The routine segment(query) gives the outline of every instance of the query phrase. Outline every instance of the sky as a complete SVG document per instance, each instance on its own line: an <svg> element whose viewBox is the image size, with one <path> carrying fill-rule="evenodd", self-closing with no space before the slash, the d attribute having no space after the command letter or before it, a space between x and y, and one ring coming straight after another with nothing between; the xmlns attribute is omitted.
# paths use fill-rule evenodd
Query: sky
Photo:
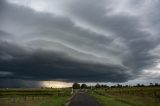
<svg viewBox="0 0 160 106"><path fill-rule="evenodd" d="M73 82L86 83L90 84L99 82L100 83L113 84L117 83L126 84L131 84L142 83L146 84L151 82L154 83L160 82L160 11L160 1L158 0L0 0L0 87L27 87L54 86L59 87L66 86L70 86Z"/></svg>

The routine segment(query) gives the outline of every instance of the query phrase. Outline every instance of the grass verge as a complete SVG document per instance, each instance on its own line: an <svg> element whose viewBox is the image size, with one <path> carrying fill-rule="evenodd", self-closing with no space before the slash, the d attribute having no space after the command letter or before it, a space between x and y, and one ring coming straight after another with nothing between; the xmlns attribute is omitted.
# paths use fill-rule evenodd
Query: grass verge
<svg viewBox="0 0 160 106"><path fill-rule="evenodd" d="M52 96L54 97L50 97L41 104L40 106L63 106L66 102L68 100L69 96Z"/></svg>
<svg viewBox="0 0 160 106"><path fill-rule="evenodd" d="M95 93L90 93L90 95L96 98L99 103L103 106L133 106L128 104L127 104L123 102L119 101L114 98L109 97L100 95Z"/></svg>
<svg viewBox="0 0 160 106"><path fill-rule="evenodd" d="M117 88L113 89L97 89L93 91L92 90L92 94L90 91L90 95L95 97L102 105L103 106L160 106L160 89L158 88L129 88L131 89L127 88L124 88L120 89Z"/></svg>

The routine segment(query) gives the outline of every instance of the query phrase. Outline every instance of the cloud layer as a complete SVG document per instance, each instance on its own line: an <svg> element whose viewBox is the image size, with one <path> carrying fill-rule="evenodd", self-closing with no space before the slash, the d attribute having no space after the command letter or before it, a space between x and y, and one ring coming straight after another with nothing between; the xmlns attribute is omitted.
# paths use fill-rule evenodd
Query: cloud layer
<svg viewBox="0 0 160 106"><path fill-rule="evenodd" d="M104 0L100 1L94 0L88 0L84 1L76 0L71 0L67 1L63 0L58 1L54 0L31 0L27 2L19 0L10 0L6 1L2 0L0 2L0 76L1 80L8 79L43 80L60 80L72 82L76 81L81 82L124 82L138 78L140 75L144 75L144 70L149 69L159 64L159 54L160 50L159 39L160 41L159 32L160 25L159 20L160 15L158 11L160 2L156 0L152 2L148 0L141 0L144 2L136 2L133 0L126 0L122 1L114 0Z"/></svg>

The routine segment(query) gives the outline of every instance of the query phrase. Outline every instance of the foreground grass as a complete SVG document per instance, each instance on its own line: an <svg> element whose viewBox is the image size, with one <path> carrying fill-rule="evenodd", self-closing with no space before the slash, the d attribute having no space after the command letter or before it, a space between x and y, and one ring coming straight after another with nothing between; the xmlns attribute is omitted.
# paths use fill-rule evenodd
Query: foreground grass
<svg viewBox="0 0 160 106"><path fill-rule="evenodd" d="M96 100L100 102L99 103L103 106L132 106L130 105L117 100L114 98L109 97L100 95L95 93L92 94L89 95L96 97L94 98L98 99Z"/></svg>
<svg viewBox="0 0 160 106"><path fill-rule="evenodd" d="M40 105L41 106L61 106L65 104L69 97L70 96L53 96L55 97L51 97L49 98Z"/></svg>
<svg viewBox="0 0 160 106"><path fill-rule="evenodd" d="M33 97L28 97L26 98L28 99L23 99L27 97L15 97L13 98L14 97L10 98L1 98L0 102L0 106L62 106L64 103L65 105L65 103L69 97L70 96L48 96L44 97L34 97L34 100Z"/></svg>
<svg viewBox="0 0 160 106"><path fill-rule="evenodd" d="M160 106L160 88L124 88L118 89L120 88L117 88L113 89L98 89L96 90L92 93L89 94L93 96L103 105L101 106Z"/></svg>
<svg viewBox="0 0 160 106"><path fill-rule="evenodd" d="M57 88L51 89L41 89L27 88L29 89L25 88L27 89L0 89L0 97L5 97L9 96L7 97L12 96L37 96L42 95L51 96L60 94L65 95L69 95L70 93L70 89L66 88L62 89L55 89Z"/></svg>
<svg viewBox="0 0 160 106"><path fill-rule="evenodd" d="M0 106L40 106L40 104L47 100L48 97L38 96L34 97L36 96L26 96L28 97L24 96L16 96L12 97L1 97L0 100Z"/></svg>
<svg viewBox="0 0 160 106"><path fill-rule="evenodd" d="M70 94L70 89L0 89L0 106L62 106L71 95Z"/></svg>

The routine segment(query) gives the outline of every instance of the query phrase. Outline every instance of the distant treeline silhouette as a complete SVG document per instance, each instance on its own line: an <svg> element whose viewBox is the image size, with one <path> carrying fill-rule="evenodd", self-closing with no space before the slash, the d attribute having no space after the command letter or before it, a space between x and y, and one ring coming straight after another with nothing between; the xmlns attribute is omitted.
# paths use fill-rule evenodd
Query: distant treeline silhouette
<svg viewBox="0 0 160 106"><path fill-rule="evenodd" d="M125 88L138 87L160 87L160 84L156 83L150 83L149 85L139 84L139 83L136 85L122 85L120 84L109 86L106 84L100 84L98 83L94 86L88 86L85 84L81 84L81 85L77 83L73 83L72 88L75 89L89 89L102 88Z"/></svg>

